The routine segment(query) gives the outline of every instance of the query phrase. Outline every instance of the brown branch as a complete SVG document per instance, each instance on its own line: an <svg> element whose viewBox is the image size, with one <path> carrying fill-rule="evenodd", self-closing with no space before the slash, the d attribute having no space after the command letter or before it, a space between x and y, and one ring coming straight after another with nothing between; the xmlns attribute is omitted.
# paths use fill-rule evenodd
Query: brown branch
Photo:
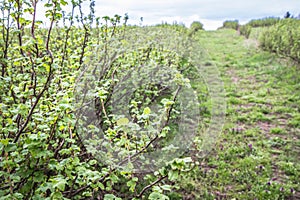
<svg viewBox="0 0 300 200"><path fill-rule="evenodd" d="M63 192L63 194L69 196L67 197L72 197L78 194L84 190L90 187L90 185L85 185L87 186L84 186L74 191L72 190Z"/></svg>
<svg viewBox="0 0 300 200"><path fill-rule="evenodd" d="M52 157L57 158L58 153L59 149L60 151L63 146L65 142L65 141L64 137L61 142L57 148L55 149L54 156Z"/></svg>
<svg viewBox="0 0 300 200"><path fill-rule="evenodd" d="M36 10L37 0L33 0L32 2L33 10L34 8L33 12L33 16L31 29L31 33L32 37L35 41L36 55L37 58L39 55L39 49L38 44L36 40L35 34L35 30L36 14Z"/></svg>
<svg viewBox="0 0 300 200"><path fill-rule="evenodd" d="M74 10L76 5L72 4L72 8L71 17L70 17L71 19L70 24L67 30L66 29L66 34L65 38L63 51L62 54L61 65L63 68L63 65L65 58L67 55L67 50L66 52L67 47L67 43L69 38L69 34L74 21L73 20L74 14Z"/></svg>
<svg viewBox="0 0 300 200"><path fill-rule="evenodd" d="M3 15L3 29L2 31L3 35L3 39L5 42L4 54L4 58L5 60L2 64L2 77L4 77L6 73L6 69L7 65L6 63L8 50L9 44L9 37L10 33L9 35L10 27L10 14L11 2L9 5L7 17L7 28L5 27L4 22L4 10L2 11Z"/></svg>
<svg viewBox="0 0 300 200"><path fill-rule="evenodd" d="M89 30L83 20L83 14L82 9L80 4L77 6L79 6L80 16L80 20L85 32L84 35L84 40L82 45L81 56L80 54L79 64L80 64L78 69L80 69L83 62L83 60L85 52L86 46L87 48L88 37L90 34L89 35Z"/></svg>
<svg viewBox="0 0 300 200"><path fill-rule="evenodd" d="M16 143L23 132L27 126L29 122L30 121L34 111L44 93L47 90L52 78L52 70L53 56L49 48L50 39L51 31L52 30L55 19L55 13L54 13L52 17L51 23L49 28L48 33L46 45L46 49L48 54L49 55L51 60L49 64L50 66L49 72L47 78L46 83L45 83L43 88L39 94L37 95L36 100L30 110L28 114L25 122L20 129L19 129L15 138L14 141ZM55 12L55 10L53 11ZM55 5L56 7L56 4Z"/></svg>
<svg viewBox="0 0 300 200"><path fill-rule="evenodd" d="M31 79L31 86L33 89L33 94L36 98L37 95L36 93L37 83L36 73L33 62L32 64L32 68Z"/></svg>
<svg viewBox="0 0 300 200"><path fill-rule="evenodd" d="M75 184L78 177L78 175L77 173L74 179L73 179L71 188L70 189L70 194L72 194L73 193ZM68 196L69 198L72 196Z"/></svg>
<svg viewBox="0 0 300 200"><path fill-rule="evenodd" d="M166 175L164 176L163 176L158 179L149 185L148 185L142 189L142 191L135 197L140 198L141 198L144 193L149 189L156 184L160 182L168 176Z"/></svg>
<svg viewBox="0 0 300 200"><path fill-rule="evenodd" d="M20 23L20 16L22 12L21 9L21 5L20 0L18 0L17 3L17 12L18 14L16 15L17 27L19 31L18 34L18 39L20 50L21 55L24 57L25 57L25 56L22 46L23 46L22 43L22 33L23 27ZM21 69L21 73L23 73L23 66Z"/></svg>
<svg viewBox="0 0 300 200"><path fill-rule="evenodd" d="M51 54L51 58L52 56L52 55L50 51L49 50L49 45L50 41L51 37L50 39L52 28L53 28L54 20L54 15L51 21L47 36L46 46L47 52Z"/></svg>
<svg viewBox="0 0 300 200"><path fill-rule="evenodd" d="M31 119L33 113L39 101L43 95L44 93L47 89L51 79L52 71L50 70L48 77L43 89L42 90L37 97L35 102L31 108L28 115L27 116L25 123L24 123L17 133L16 138L15 136L14 142L16 143L23 132L27 126L29 122Z"/></svg>
<svg viewBox="0 0 300 200"><path fill-rule="evenodd" d="M107 114L103 100L100 98L101 106L104 114L107 119L109 119Z"/></svg>

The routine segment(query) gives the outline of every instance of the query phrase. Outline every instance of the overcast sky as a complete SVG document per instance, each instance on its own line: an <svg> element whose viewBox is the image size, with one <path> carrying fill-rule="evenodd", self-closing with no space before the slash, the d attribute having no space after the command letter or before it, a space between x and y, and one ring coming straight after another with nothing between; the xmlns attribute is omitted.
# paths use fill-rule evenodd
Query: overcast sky
<svg viewBox="0 0 300 200"><path fill-rule="evenodd" d="M207 30L215 29L221 26L224 20L234 19L238 19L241 23L245 23L251 19L255 19L270 16L283 17L287 11L295 15L300 14L300 0L95 0L96 5L95 10L97 16L103 16L105 15L112 16L116 14L123 15L128 12L129 18L129 24L140 24L140 18L143 17L143 25L148 25L161 23L162 21L166 21L170 23L174 21L181 22L188 26L194 21L200 21L204 24L204 28Z"/></svg>
<svg viewBox="0 0 300 200"><path fill-rule="evenodd" d="M192 21L197 20L201 21L205 26L206 29L215 29L221 26L223 21L227 19L239 19L242 23L254 18L260 18L268 16L277 16L281 17L288 11L297 16L300 12L300 0L96 0L96 10L97 14L112 15L116 13L122 15L120 14L128 13L130 18L130 23L138 23L141 17L143 17L143 24L155 24L163 22L161 21L174 22L172 21L182 22L189 26Z"/></svg>

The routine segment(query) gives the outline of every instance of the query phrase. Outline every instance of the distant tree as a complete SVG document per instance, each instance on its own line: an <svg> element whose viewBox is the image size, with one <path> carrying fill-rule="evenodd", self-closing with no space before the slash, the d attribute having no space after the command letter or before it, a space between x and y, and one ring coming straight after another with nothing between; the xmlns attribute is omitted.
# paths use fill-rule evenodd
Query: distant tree
<svg viewBox="0 0 300 200"><path fill-rule="evenodd" d="M204 30L203 25L202 23L198 21L194 21L194 23L193 21L190 27L189 34L189 36L191 36L197 32L201 30Z"/></svg>
<svg viewBox="0 0 300 200"><path fill-rule="evenodd" d="M141 26L143 23L143 17L140 17L140 20L139 25Z"/></svg>
<svg viewBox="0 0 300 200"><path fill-rule="evenodd" d="M190 27L190 28L196 32L200 30L204 30L203 25L202 23L198 21L196 21L192 22L192 23Z"/></svg>
<svg viewBox="0 0 300 200"><path fill-rule="evenodd" d="M291 18L291 15L289 11L285 14L284 18Z"/></svg>
<svg viewBox="0 0 300 200"><path fill-rule="evenodd" d="M239 31L240 35L242 35L246 37L248 39L250 35L251 31L251 26L247 24L245 25L243 25L239 26Z"/></svg>
<svg viewBox="0 0 300 200"><path fill-rule="evenodd" d="M223 22L223 24L222 28L227 28L231 29L238 30L239 25L239 21L237 20L227 20Z"/></svg>

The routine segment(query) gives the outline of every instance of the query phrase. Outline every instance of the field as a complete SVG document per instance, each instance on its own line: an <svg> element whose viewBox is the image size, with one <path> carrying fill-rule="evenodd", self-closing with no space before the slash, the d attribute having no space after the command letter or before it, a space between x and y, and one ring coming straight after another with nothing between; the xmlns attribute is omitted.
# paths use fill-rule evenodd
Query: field
<svg viewBox="0 0 300 200"><path fill-rule="evenodd" d="M154 26L127 26L128 16L120 16L96 18L92 7L89 14L82 12L80 5L72 1L73 11L77 9L77 16L72 12L67 15L60 9L68 3L62 1L45 4L49 25L46 29L34 16L37 11L36 2L14 4L7 2L2 5L0 52L1 65L0 88L0 199L103 199L107 200L134 199L232 199L300 199L300 76L298 30L299 19L278 20L269 19L269 27L245 27L246 38L233 28L224 28L214 31L204 31L202 23L196 22L189 28L179 24L162 24ZM34 17L25 20L24 13ZM293 34L291 38L286 37L289 33ZM262 21L254 21L259 26Z"/></svg>

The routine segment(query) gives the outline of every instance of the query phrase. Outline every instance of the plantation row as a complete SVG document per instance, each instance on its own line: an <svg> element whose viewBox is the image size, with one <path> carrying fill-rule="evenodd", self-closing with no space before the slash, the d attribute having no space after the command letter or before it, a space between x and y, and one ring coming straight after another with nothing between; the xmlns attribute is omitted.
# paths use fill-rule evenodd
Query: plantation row
<svg viewBox="0 0 300 200"><path fill-rule="evenodd" d="M0 45L1 66L0 89L0 148L1 152L0 163L0 199L81 199L85 198L98 199L138 199L142 198L153 199L169 199L164 193L177 188L177 181L196 165L197 158L191 159L187 151L198 129L200 118L199 108L203 107L202 113L210 117L210 112L201 104L207 101L207 90L204 83L198 97L191 89L193 83L202 84L196 66L204 53L188 35L188 30L180 26L170 26L142 28L136 27L127 27L128 16L102 17L94 17L94 3L90 3L90 13L82 13L81 2L51 1L45 5L49 26L46 30L40 21L34 19L37 12L37 1L2 1L1 6L4 15L1 20ZM71 13L64 13L63 8L68 4L72 6ZM192 136L177 134L182 132L191 133ZM195 27L191 33L197 32L199 28ZM60 27L58 23L63 23L64 27ZM196 145L202 146L200 140Z"/></svg>
<svg viewBox="0 0 300 200"><path fill-rule="evenodd" d="M279 54L284 56L289 57L300 63L300 20L295 18L288 18L282 19L271 17L266 18L253 20L244 25L239 25L239 22L237 20L231 21L224 21L222 28L228 28L233 29L239 31L241 35L246 36L244 37L249 38L252 28L261 28L266 29L260 35L259 40L261 48L265 50Z"/></svg>
<svg viewBox="0 0 300 200"><path fill-rule="evenodd" d="M300 62L300 20L294 19L283 19L263 32L260 38L261 47L266 50L277 53L277 54L292 58L298 62Z"/></svg>

